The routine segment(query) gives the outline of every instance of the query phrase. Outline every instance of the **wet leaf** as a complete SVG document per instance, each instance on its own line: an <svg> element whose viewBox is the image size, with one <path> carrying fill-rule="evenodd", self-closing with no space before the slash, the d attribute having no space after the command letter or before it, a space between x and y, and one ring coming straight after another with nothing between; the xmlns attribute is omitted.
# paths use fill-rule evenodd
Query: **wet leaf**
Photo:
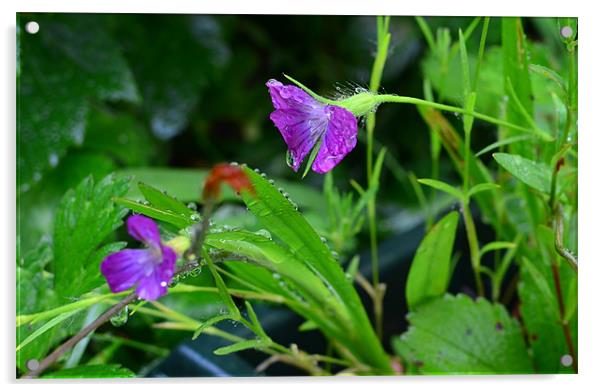
<svg viewBox="0 0 602 392"><path fill-rule="evenodd" d="M411 265L406 285L406 299L409 309L413 310L420 304L443 295L446 291L450 276L452 272L451 263L451 258L459 214L454 211L447 215L434 225L421 242L417 250Z"/></svg>
<svg viewBox="0 0 602 392"><path fill-rule="evenodd" d="M396 352L408 363L413 365L420 374L504 374L533 373L533 367L524 342L519 324L515 319L511 318L504 307L498 304L491 304L487 300L480 298L475 301L461 294L456 296L449 295L421 306L408 315L410 326L407 332L393 342Z"/></svg>

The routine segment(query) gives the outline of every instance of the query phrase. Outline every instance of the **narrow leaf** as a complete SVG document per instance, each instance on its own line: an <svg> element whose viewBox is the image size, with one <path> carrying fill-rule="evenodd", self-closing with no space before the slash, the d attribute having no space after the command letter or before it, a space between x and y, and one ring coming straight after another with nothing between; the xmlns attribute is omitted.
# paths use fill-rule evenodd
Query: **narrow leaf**
<svg viewBox="0 0 602 392"><path fill-rule="evenodd" d="M433 226L419 245L411 265L406 285L406 300L410 309L413 310L420 304L443 295L446 291L451 271L451 258L459 214L455 211L448 214Z"/></svg>
<svg viewBox="0 0 602 392"><path fill-rule="evenodd" d="M449 194L461 201L464 200L464 196L461 191L454 187L444 182L432 179L418 179L418 182Z"/></svg>

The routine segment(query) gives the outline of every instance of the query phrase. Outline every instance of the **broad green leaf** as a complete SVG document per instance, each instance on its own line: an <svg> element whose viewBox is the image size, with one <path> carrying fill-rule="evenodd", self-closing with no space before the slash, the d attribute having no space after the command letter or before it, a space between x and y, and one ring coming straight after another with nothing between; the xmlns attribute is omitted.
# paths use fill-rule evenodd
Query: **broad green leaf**
<svg viewBox="0 0 602 392"><path fill-rule="evenodd" d="M410 310L414 310L420 304L441 296L446 292L451 272L451 258L459 214L453 210L432 227L421 242L417 250L411 265L406 284L406 300Z"/></svg>
<svg viewBox="0 0 602 392"><path fill-rule="evenodd" d="M503 153L496 153L492 155L496 161L506 170L516 178L527 185L541 192L546 193L550 192L551 180L551 171L548 166L531 160L518 155Z"/></svg>
<svg viewBox="0 0 602 392"><path fill-rule="evenodd" d="M88 379L99 378L131 378L136 376L132 371L117 364L103 364L101 365L86 365L65 369L43 375L41 378L58 378L62 379L77 378L84 378Z"/></svg>
<svg viewBox="0 0 602 392"><path fill-rule="evenodd" d="M491 303L481 297L475 301L464 295L452 296L448 294L441 298L424 304L408 315L410 327L401 337L393 341L395 350L409 366L413 366L420 374L504 374L533 373L533 367L523 339L519 323L511 317L503 306Z"/></svg>
<svg viewBox="0 0 602 392"><path fill-rule="evenodd" d="M449 194L457 199L461 201L464 200L464 196L460 190L444 182L438 180L430 179L418 179L418 182Z"/></svg>
<svg viewBox="0 0 602 392"><path fill-rule="evenodd" d="M561 97L564 102L568 102L567 84L564 80L558 73L551 69L542 65L534 64L530 64L529 69L531 72L541 76L555 83L559 88L562 93Z"/></svg>
<svg viewBox="0 0 602 392"><path fill-rule="evenodd" d="M348 341L347 347L359 358L382 372L390 372L390 364L377 338L357 293L353 287L347 280L341 266L334 258L328 248L321 240L319 236L293 205L277 189L261 176L248 168L244 168L245 172L254 187L254 193L244 192L242 196L245 203L249 209L262 225L286 244L293 254L301 260L323 282L339 303L338 307L343 307L349 318L336 321L340 323L346 323L347 334L344 338Z"/></svg>
<svg viewBox="0 0 602 392"><path fill-rule="evenodd" d="M235 343L234 344L216 349L213 353L216 355L227 355L236 352L249 349L255 349L265 347L270 343L267 339L252 339L250 340L246 340Z"/></svg>
<svg viewBox="0 0 602 392"><path fill-rule="evenodd" d="M491 183L482 183L474 186L469 190L468 195L470 197L474 196L474 195L484 191L493 190L499 189L501 187L497 184Z"/></svg>
<svg viewBox="0 0 602 392"><path fill-rule="evenodd" d="M86 292L102 283L99 266L105 256L123 247L124 243L110 244L100 247L109 234L122 225L122 219L128 213L125 208L115 205L113 198L121 196L127 191L129 181L122 179L116 179L112 176L108 176L97 184L89 177L83 181L74 189L67 192L64 196L56 213L54 228L54 259L53 264L55 276L55 291L64 299L77 296Z"/></svg>
<svg viewBox="0 0 602 392"><path fill-rule="evenodd" d="M71 146L81 145L84 139L89 100L121 100L136 102L139 98L131 72L120 52L118 45L107 33L101 15L61 14L50 15L36 14L35 19L42 27L38 34L24 34L19 36L21 70L18 89L17 126L17 168L18 192L24 192L41 179L48 170L56 166ZM20 18L21 28L30 18Z"/></svg>

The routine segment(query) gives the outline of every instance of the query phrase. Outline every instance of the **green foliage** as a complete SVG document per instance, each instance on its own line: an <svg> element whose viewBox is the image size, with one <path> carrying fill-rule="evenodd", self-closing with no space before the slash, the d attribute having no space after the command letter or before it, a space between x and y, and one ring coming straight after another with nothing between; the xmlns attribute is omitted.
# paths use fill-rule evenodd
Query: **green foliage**
<svg viewBox="0 0 602 392"><path fill-rule="evenodd" d="M108 255L122 248L125 244L121 242L103 244L106 238L122 224L122 220L128 210L115 204L112 199L127 193L128 181L109 176L96 184L92 178L88 177L74 189L67 192L60 203L56 213L54 228L54 286L61 300L78 296L96 287L102 283L99 266L102 260Z"/></svg>
<svg viewBox="0 0 602 392"><path fill-rule="evenodd" d="M452 273L451 258L459 215L457 212L451 212L431 228L420 244L413 259L406 283L406 299L409 309L413 310L419 305L431 299L442 296L446 291Z"/></svg>
<svg viewBox="0 0 602 392"><path fill-rule="evenodd" d="M20 58L19 103L17 117L17 156L18 190L24 192L41 179L49 169L57 165L70 146L83 144L90 99L134 102L139 99L134 80L117 45L108 35L102 17L95 15L36 15L36 20L43 28L38 35L25 34L20 36ZM30 18L20 18L21 26Z"/></svg>
<svg viewBox="0 0 602 392"><path fill-rule="evenodd" d="M475 301L464 295L453 296L447 295L440 299L427 303L408 315L411 326L407 332L393 342L396 352L419 374L489 374L532 373L533 369L517 320L510 317L505 309L499 304L494 305L481 298Z"/></svg>
<svg viewBox="0 0 602 392"><path fill-rule="evenodd" d="M572 373L577 369L578 316L577 275L566 261L578 249L577 157L577 21L573 18L376 18L376 56L370 69L369 49L356 44L374 34L373 26L351 17L315 17L19 14L17 28L18 127L17 132L17 288L16 351L18 372L25 372L28 359L41 359L126 294L109 292L99 271L100 261L132 240L121 226L127 210L158 220L163 242L199 229L202 187L211 165L233 159L266 169L277 181L241 165L254 187L240 196L224 186L199 256L178 258L178 268L185 268L158 302L140 301L121 311L123 325L106 325L53 365L43 377L56 378L145 376L156 360L185 338L211 339L212 335L229 341L213 352L217 357L251 349L298 367L312 374L391 374L399 355L404 374ZM289 70L334 104L336 99L377 99L379 95L353 95L361 86L336 86L343 97L325 95L338 80L370 80L370 91L392 90L377 113L370 112L357 126L366 127L367 156L360 145L323 178L308 171L319 145L313 150L301 179L288 170L281 155L284 145L269 120L270 100L263 82ZM286 307L301 317L298 330L322 335L315 353L305 352L301 344L281 345L267 335L273 307ZM424 222L427 229L406 276L387 272L401 256L387 251L392 238L411 238L402 231ZM408 331L392 340L393 354L382 343L396 330L388 304L405 302L410 310ZM476 300L446 293L485 280ZM41 27L39 34L26 34L22 27L34 17ZM373 263L371 276L363 275L368 245ZM419 200L419 208L406 196L410 180ZM423 83L406 83L405 75L416 75L421 67ZM262 302L261 323L249 301ZM560 357L573 355L574 367L562 365ZM344 30L347 40L323 39ZM302 45L289 45L296 32L303 36ZM558 32L569 25L574 33L565 39ZM416 34L423 33L427 48L422 52ZM456 239L459 219L467 231ZM379 318L384 316L386 329L380 337ZM362 302L353 283L368 295ZM445 209L447 214L433 225L434 218ZM470 263L475 277L463 274ZM454 245L464 243L466 234L469 250ZM461 214L448 208L459 203ZM143 355L131 355L130 349L141 350ZM414 120L416 108L424 122ZM371 305L375 320L367 316Z"/></svg>
<svg viewBox="0 0 602 392"><path fill-rule="evenodd" d="M52 248L48 241L42 241L37 247L30 250L18 260L17 267L17 277L16 308L17 314L25 314L38 312L51 307L54 303L56 299L53 287L52 277L43 272L45 268L52 260ZM23 369L28 359L35 358L39 358L48 350L51 343L51 333L46 333L43 337L36 340L34 344L30 344L17 352L17 366ZM25 340L33 333L33 327L25 325L17 325L16 338L16 342L17 346L22 345Z"/></svg>
<svg viewBox="0 0 602 392"><path fill-rule="evenodd" d="M497 153L492 155L499 164L516 178L527 185L543 193L549 193L551 184L551 169L545 165L517 155L502 153Z"/></svg>
<svg viewBox="0 0 602 392"><path fill-rule="evenodd" d="M565 263L559 264L558 256L555 255L552 230L540 225L537 234L539 256L532 259L526 257L521 260L521 281L518 291L521 302L521 313L524 319L529 342L533 350L535 367L538 372L545 373L571 372L571 369L561 365L560 357L569 353L567 342L561 325L566 322L572 332L572 336L576 338L576 318L574 314L563 321L559 309L554 278L553 265L555 264L559 271L559 277L564 295L562 302L575 301L577 294L575 287L571 287L572 278L577 277L574 273ZM576 339L573 343L576 348Z"/></svg>
<svg viewBox="0 0 602 392"><path fill-rule="evenodd" d="M351 285L347 280L343 271L319 236L291 203L272 185L258 174L245 167L245 172L251 181L254 188L255 194L243 193L243 199L250 210L264 227L269 227L270 231L288 246L295 256L301 259L304 265L314 273L332 293L338 302L337 307L342 307L348 315L347 336L336 336L349 342L346 346L355 354L380 371L387 372L391 368L375 335L357 294Z"/></svg>

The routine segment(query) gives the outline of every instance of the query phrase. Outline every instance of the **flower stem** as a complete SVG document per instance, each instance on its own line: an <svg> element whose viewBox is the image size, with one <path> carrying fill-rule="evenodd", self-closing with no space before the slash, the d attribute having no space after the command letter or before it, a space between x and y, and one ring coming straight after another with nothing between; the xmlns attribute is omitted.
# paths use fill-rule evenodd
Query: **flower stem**
<svg viewBox="0 0 602 392"><path fill-rule="evenodd" d="M370 239L371 256L372 278L372 283L374 290L377 295L373 296L373 307L375 328L378 337L382 340L382 301L384 294L384 290L380 284L379 273L378 243L376 217L376 195L372 195L367 204L367 209ZM377 17L377 54L372 68L370 82L370 89L373 93L377 93L381 83L382 75L387 57L388 48L391 36L389 32L389 27L390 17ZM373 146L375 123L375 113L369 113L366 120L367 146L367 173L368 181L370 185L379 179L374 179L373 170Z"/></svg>
<svg viewBox="0 0 602 392"><path fill-rule="evenodd" d="M551 136L539 129L535 129L523 127L497 118L463 108L429 101L412 97L400 96L389 94L377 95L377 103L402 103L426 106L445 111L471 116L490 123L513 129L527 133L535 134L539 137L547 141L554 140Z"/></svg>
<svg viewBox="0 0 602 392"><path fill-rule="evenodd" d="M465 223L467 237L469 245L470 258L473 271L475 275L475 279L478 296L484 296L484 288L480 272L480 252L477 235L472 215L470 209L468 200L463 205L462 212Z"/></svg>

